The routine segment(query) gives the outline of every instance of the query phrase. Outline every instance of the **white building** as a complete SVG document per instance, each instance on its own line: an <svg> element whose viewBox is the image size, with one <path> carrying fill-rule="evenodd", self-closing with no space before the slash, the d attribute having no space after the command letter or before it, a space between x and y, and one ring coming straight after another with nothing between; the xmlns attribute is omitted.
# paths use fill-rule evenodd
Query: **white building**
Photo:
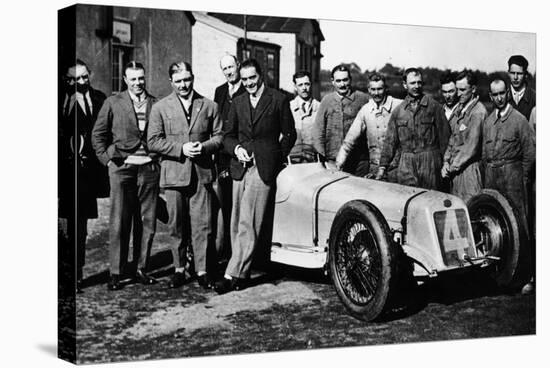
<svg viewBox="0 0 550 368"><path fill-rule="evenodd" d="M209 98L213 97L215 88L225 81L219 66L219 59L226 53L236 55L241 60L251 57L257 59L262 66L266 82L270 87L282 89L290 93L294 93L292 78L293 74L300 70L308 70L312 75L312 84L313 94L316 98L320 97L320 42L324 40L318 21L311 19L292 18L216 13L192 12L196 20L192 34L193 66L197 91ZM245 26L247 30L245 39Z"/></svg>

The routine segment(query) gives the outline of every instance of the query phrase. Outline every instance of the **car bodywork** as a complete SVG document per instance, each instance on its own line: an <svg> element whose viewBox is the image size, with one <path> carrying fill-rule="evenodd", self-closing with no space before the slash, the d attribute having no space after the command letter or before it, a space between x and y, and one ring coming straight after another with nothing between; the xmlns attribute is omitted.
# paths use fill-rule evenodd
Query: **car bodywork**
<svg viewBox="0 0 550 368"><path fill-rule="evenodd" d="M385 219L391 231L393 241L401 246L405 254L414 264L414 276L425 276L432 277L442 272L478 265L483 265L489 260L476 250L467 207L461 199L449 194L358 177L330 168L320 161L289 165L278 175L271 254L271 261L306 268L321 268L327 265L330 230L338 210L346 203L359 199L367 201L379 210Z"/></svg>

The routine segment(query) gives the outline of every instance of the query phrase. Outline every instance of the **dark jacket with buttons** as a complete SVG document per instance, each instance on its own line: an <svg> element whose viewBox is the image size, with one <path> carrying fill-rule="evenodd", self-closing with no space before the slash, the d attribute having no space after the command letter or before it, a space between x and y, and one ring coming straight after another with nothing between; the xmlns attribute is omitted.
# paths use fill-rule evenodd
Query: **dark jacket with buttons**
<svg viewBox="0 0 550 368"><path fill-rule="evenodd" d="M231 177L235 180L242 180L246 169L237 159L233 150L240 144L253 157L260 177L264 182L269 183L274 181L286 157L296 141L296 132L288 98L280 92L266 86L258 102L256 107L253 111L248 92L234 98L228 116L227 124L224 128L224 136L223 145L226 152L232 156L230 169Z"/></svg>
<svg viewBox="0 0 550 368"><path fill-rule="evenodd" d="M436 151L442 158L447 146L448 141L450 134L450 128L441 105L432 98L424 94L418 103L418 106L415 111L411 105L412 100L408 95L404 100L392 113L389 122L383 149L381 155L380 166L388 167L398 150L404 153L417 153L429 151Z"/></svg>
<svg viewBox="0 0 550 368"><path fill-rule="evenodd" d="M536 94L535 90L527 86L526 86L524 94L520 100L518 104L516 104L513 98L510 89L508 92L509 96L508 100L514 109L515 109L523 115L524 115L526 119L530 118L531 111L536 104Z"/></svg>

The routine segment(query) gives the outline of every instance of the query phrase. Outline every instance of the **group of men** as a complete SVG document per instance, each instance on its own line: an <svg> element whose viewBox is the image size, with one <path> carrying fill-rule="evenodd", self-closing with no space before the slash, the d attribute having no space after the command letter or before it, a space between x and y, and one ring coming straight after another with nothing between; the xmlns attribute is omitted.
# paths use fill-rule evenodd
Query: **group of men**
<svg viewBox="0 0 550 368"><path fill-rule="evenodd" d="M157 101L145 88L145 67L133 61L124 67L124 80L129 89L108 98L90 87L90 70L82 60L68 68L65 77L66 92L62 108L61 143L67 147L66 157L78 162L78 193L71 196L90 211L77 214L80 223L71 225L78 247L77 290L81 292L87 219L97 217L96 188L81 188L82 173L93 167L97 170L97 160L108 167L110 190L110 271L109 290L122 289L121 274L125 267L131 232L134 240L135 279L146 285L158 282L146 272L156 226L159 191L163 189L166 201L170 231L180 254L174 260L175 271L167 285L171 288L181 287L190 279L190 269L201 287L223 293L245 288L250 276L252 260L269 219L277 175L289 151L311 146L338 169L357 175L423 188L449 191L467 201L483 188L495 188L513 202L523 219L534 216L527 195L534 176L535 144L533 128L526 119L535 115L535 92L526 85L527 61L523 56L512 56L508 63L511 88L505 78L497 77L490 82L490 97L496 108L490 115L479 100L475 75L470 70L441 78L442 105L424 93L422 72L415 68L407 69L402 78L407 95L403 101L389 95L384 76L375 72L369 76L368 94L351 89L351 71L344 65L335 66L330 75L334 90L319 102L312 97L312 76L304 70L293 76L297 96L291 101L282 93L265 85L260 65L253 58L240 63L234 55L225 55L219 63L227 82L216 88L214 102L194 91L194 75L189 62L176 62L169 66L168 73L173 93ZM219 257L230 257L222 277L217 268ZM193 252L193 264L188 264L188 246Z"/></svg>

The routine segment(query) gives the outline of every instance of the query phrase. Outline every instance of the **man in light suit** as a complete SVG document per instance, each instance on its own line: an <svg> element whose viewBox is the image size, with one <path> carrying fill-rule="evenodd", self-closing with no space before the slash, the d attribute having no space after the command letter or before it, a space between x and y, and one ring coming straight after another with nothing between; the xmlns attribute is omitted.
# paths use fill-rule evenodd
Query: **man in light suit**
<svg viewBox="0 0 550 368"><path fill-rule="evenodd" d="M206 289L210 289L213 281L207 271L207 253L213 239L213 229L211 211L213 191L212 184L215 179L212 155L220 149L222 138L222 123L219 117L217 105L212 101L198 94L193 88L194 77L190 64L186 62L170 64L169 73L173 93L159 101L152 109L148 135L148 144L151 151L162 154L160 186L165 189L171 234L178 244L179 256L174 260L175 272L168 286L175 289L185 283L187 244L186 223L190 223L191 242L194 258L194 267L199 285Z"/></svg>
<svg viewBox="0 0 550 368"><path fill-rule="evenodd" d="M253 254L257 245L260 232L265 223L264 219L275 184L276 177L282 166L283 161L290 151L296 139L296 132L292 115L287 97L281 93L268 87L264 83L260 66L255 59L244 61L241 67L240 76L248 93L236 97L230 109L224 137L224 148L232 157L230 172L233 179L233 206L231 222L232 254L223 278L216 283L215 290L221 294L246 287L246 282L250 275L250 268Z"/></svg>
<svg viewBox="0 0 550 368"><path fill-rule="evenodd" d="M100 111L92 133L92 144L99 159L103 164L108 166L111 190L110 195L110 270L111 276L108 286L109 290L121 290L120 275L126 263L133 216L142 221L134 222L134 226L139 225L134 232L134 244L141 244L135 279L145 285L155 284L156 280L145 273L156 228L156 208L159 191L158 181L160 168L156 154L150 152L146 143L146 133L149 115L152 106L157 100L145 90L145 69L141 63L133 61L124 66L124 80L129 89L107 99Z"/></svg>

